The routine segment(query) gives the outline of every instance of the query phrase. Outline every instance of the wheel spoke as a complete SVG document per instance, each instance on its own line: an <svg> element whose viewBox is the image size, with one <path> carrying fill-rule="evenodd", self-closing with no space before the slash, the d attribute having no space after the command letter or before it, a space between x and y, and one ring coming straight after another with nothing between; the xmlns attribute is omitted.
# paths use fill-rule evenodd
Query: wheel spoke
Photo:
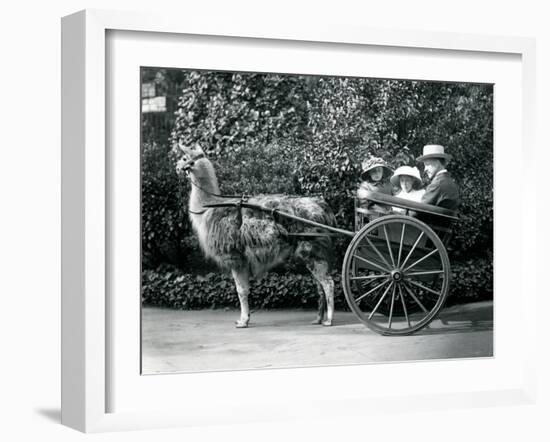
<svg viewBox="0 0 550 442"><path fill-rule="evenodd" d="M401 284L398 285L399 293L399 294L406 319L409 327L411 326L406 306L403 295L402 291Z"/></svg>
<svg viewBox="0 0 550 442"><path fill-rule="evenodd" d="M415 294L411 291L407 284L405 282L404 286L406 290L413 299L421 308L426 314L428 311L424 306L418 299Z"/></svg>
<svg viewBox="0 0 550 442"><path fill-rule="evenodd" d="M362 261L379 269L384 272L390 272L390 269L384 267L374 262L367 259L356 254L354 254L353 257Z"/></svg>
<svg viewBox="0 0 550 442"><path fill-rule="evenodd" d="M385 267L386 265L384 262L377 261L372 255L372 252L369 256L369 251L371 250L369 247L368 243L366 243L358 246L357 250L358 252L360 251L362 255L367 256L368 256L371 261L372 262L380 266ZM388 270L386 271L390 271L390 267L387 263Z"/></svg>
<svg viewBox="0 0 550 442"><path fill-rule="evenodd" d="M439 274L444 273L444 270L434 270L430 271L424 271L408 273L407 272L406 276L415 276L428 275Z"/></svg>
<svg viewBox="0 0 550 442"><path fill-rule="evenodd" d="M365 297L369 295L382 286L388 282L388 280L386 280L384 281L373 288L359 297L360 298L355 299L356 304L357 303Z"/></svg>
<svg viewBox="0 0 550 442"><path fill-rule="evenodd" d="M441 293L437 291L423 285L417 282L411 280L407 281L417 287L432 293L438 295L438 297Z"/></svg>
<svg viewBox="0 0 550 442"><path fill-rule="evenodd" d="M355 276L348 278L351 280L366 280L382 278L386 278L390 276L389 272L385 274L370 275L360 276Z"/></svg>
<svg viewBox="0 0 550 442"><path fill-rule="evenodd" d="M393 312L394 305L395 293L396 289L395 284L393 284L392 295L389 315L388 324L388 328L391 328Z"/></svg>
<svg viewBox="0 0 550 442"><path fill-rule="evenodd" d="M383 255L382 255L378 249L371 241L368 237L369 236L365 236L366 241L367 241L370 246L380 258L383 262L388 268L392 268L392 267L387 261Z"/></svg>
<svg viewBox="0 0 550 442"><path fill-rule="evenodd" d="M435 249L423 257L419 259L405 269L404 272L405 272L417 265L426 259L431 256L439 250Z"/></svg>
<svg viewBox="0 0 550 442"><path fill-rule="evenodd" d="M387 232L386 226L384 223L383 228L385 237L389 252L389 253L393 267L395 267L396 266L395 261L393 255L392 249L390 244Z"/></svg>
<svg viewBox="0 0 550 442"><path fill-rule="evenodd" d="M398 255L397 266L400 267L401 258L403 242L404 240L404 236L406 224L404 222L403 224L400 241L399 250Z"/></svg>
<svg viewBox="0 0 550 442"><path fill-rule="evenodd" d="M402 265L404 268L408 260L416 248L418 244L422 238L424 234L424 231L421 231L420 234L413 245L407 256L404 261Z"/></svg>
<svg viewBox="0 0 550 442"><path fill-rule="evenodd" d="M388 286L386 289L378 302L371 313L370 314L368 318L370 320L375 313L387 294L389 290L393 285L393 280Z"/></svg>

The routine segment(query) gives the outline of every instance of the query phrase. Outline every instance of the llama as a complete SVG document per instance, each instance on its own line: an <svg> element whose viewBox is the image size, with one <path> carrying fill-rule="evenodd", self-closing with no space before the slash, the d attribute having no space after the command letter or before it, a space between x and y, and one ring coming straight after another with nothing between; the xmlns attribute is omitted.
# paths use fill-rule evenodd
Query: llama
<svg viewBox="0 0 550 442"><path fill-rule="evenodd" d="M332 326L334 307L334 283L330 273L332 243L330 237L314 236L305 238L288 234L299 232L315 232L317 229L284 219L275 221L270 214L248 208L222 207L204 208L203 204L208 204L220 194L218 182L212 163L205 155L200 146L190 147L179 145L184 155L178 164L178 171L184 170L191 183L191 191L189 199L189 214L192 226L204 254L208 258L213 260L222 270L230 271L234 280L240 304L240 317L236 323L237 328L248 328L250 316L248 300L250 277L258 277L294 256L302 260L316 281L319 289L319 310L316 319L311 323ZM275 209L327 225L335 226L335 216L322 198L302 197L295 197L284 195L261 195L248 199L249 203Z"/></svg>

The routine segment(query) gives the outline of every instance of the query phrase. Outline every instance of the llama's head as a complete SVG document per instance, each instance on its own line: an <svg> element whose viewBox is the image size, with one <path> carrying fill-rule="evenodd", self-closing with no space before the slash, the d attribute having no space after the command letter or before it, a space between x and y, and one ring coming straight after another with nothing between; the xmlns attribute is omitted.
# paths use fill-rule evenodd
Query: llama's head
<svg viewBox="0 0 550 442"><path fill-rule="evenodd" d="M177 172L192 172L195 166L196 161L202 158L205 158L205 155L200 145L196 144L193 146L187 146L180 143L178 146L183 154L182 158L178 161L177 166Z"/></svg>
<svg viewBox="0 0 550 442"><path fill-rule="evenodd" d="M200 183L200 187L208 190L209 192L218 193L219 189L216 175L211 162L209 161L201 147L197 144L193 146L186 146L180 143L178 146L184 155L177 163L177 169L178 173L185 172L190 179L196 184Z"/></svg>

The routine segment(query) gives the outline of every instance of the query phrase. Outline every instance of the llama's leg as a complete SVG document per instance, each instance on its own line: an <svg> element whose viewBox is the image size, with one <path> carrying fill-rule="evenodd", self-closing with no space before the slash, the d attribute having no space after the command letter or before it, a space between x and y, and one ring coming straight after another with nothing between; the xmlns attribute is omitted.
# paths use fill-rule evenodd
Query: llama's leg
<svg viewBox="0 0 550 442"><path fill-rule="evenodd" d="M308 267L313 276L322 286L326 299L327 314L326 319L321 323L326 326L331 326L332 324L334 309L334 282L328 271L328 265L326 261L315 261L310 265Z"/></svg>
<svg viewBox="0 0 550 442"><path fill-rule="evenodd" d="M315 282L317 289L319 297L318 300L318 314L316 319L311 322L312 324L317 325L321 324L325 316L327 304L325 295L324 290L320 283L315 279Z"/></svg>
<svg viewBox="0 0 550 442"><path fill-rule="evenodd" d="M240 304L241 313L240 318L236 323L236 328L244 328L248 327L249 319L250 317L248 301L249 289L249 276L247 270L232 270L232 275L235 282Z"/></svg>

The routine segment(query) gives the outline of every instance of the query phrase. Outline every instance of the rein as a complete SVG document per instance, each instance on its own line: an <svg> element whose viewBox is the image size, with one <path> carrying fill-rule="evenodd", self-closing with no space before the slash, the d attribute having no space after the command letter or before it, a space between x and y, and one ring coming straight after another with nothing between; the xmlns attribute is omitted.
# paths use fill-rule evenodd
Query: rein
<svg viewBox="0 0 550 442"><path fill-rule="evenodd" d="M199 212L193 211L189 209L188 208L188 212L195 215L202 215L208 210L206 209L205 209Z"/></svg>
<svg viewBox="0 0 550 442"><path fill-rule="evenodd" d="M205 154L200 154L195 157L189 160L184 164L183 168L189 181L190 181L191 185L195 187L210 196L224 199L230 199L241 198L241 203L248 201L249 196L245 194L239 195L225 195L217 194L205 189L192 179L189 170L196 160L200 159L205 158ZM193 211L188 208L188 212L195 215L202 215L209 209L204 209L200 211Z"/></svg>
<svg viewBox="0 0 550 442"><path fill-rule="evenodd" d="M237 195L223 195L214 193L209 191L205 189L195 182L187 172L187 177L191 184L195 187L207 194L211 196L214 196L220 198L232 199L236 198L240 198L244 200L248 200L249 196L247 194Z"/></svg>

